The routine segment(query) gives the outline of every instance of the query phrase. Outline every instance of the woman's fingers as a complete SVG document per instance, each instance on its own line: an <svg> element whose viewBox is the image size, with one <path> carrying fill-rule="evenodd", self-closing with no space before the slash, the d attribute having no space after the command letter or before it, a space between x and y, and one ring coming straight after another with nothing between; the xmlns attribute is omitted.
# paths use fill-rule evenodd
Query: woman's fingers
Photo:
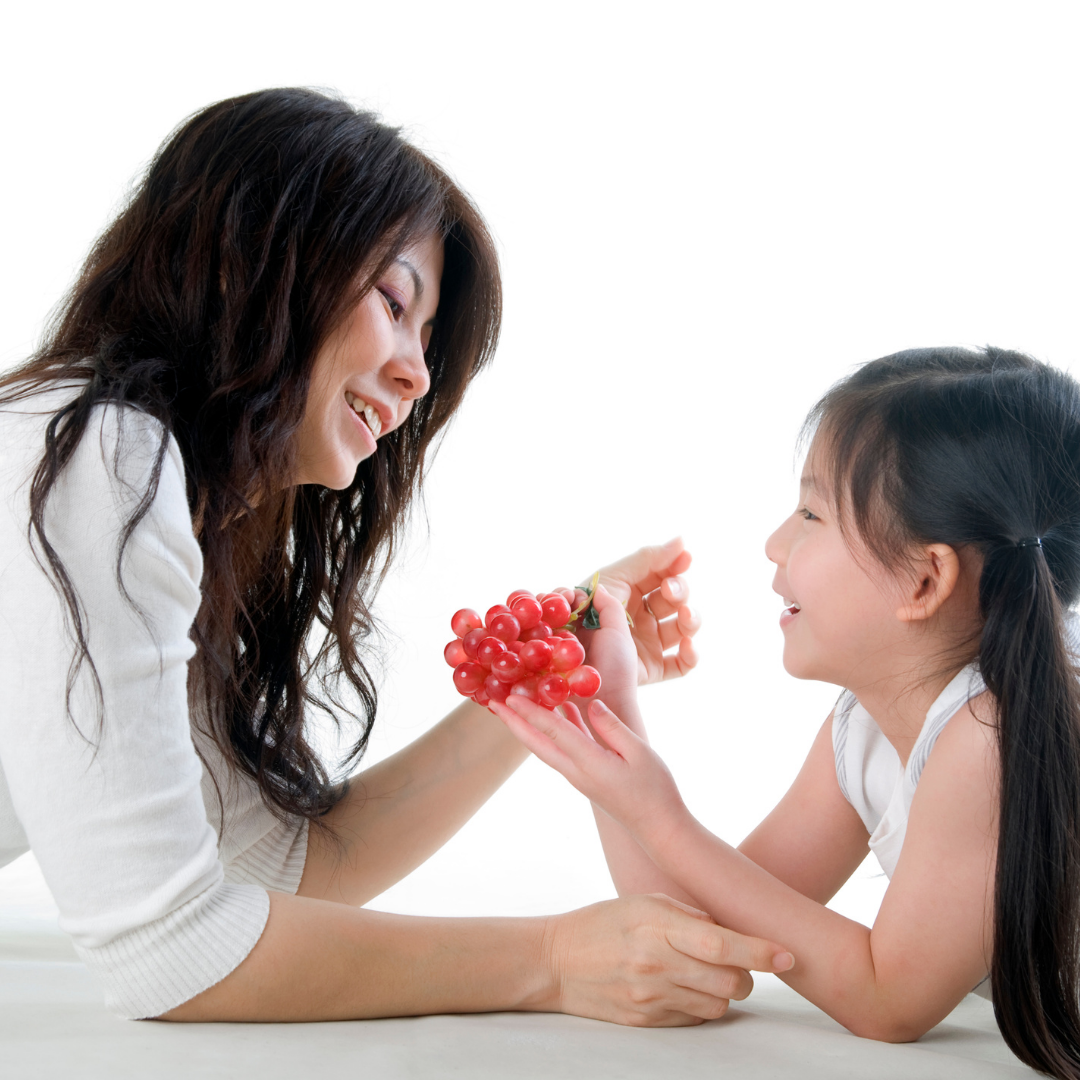
<svg viewBox="0 0 1080 1080"><path fill-rule="evenodd" d="M696 916L680 913L681 918L672 920L668 934L668 940L674 948L688 956L707 965L775 973L787 971L794 965L794 959L788 951L774 942L759 938L742 935ZM675 901L665 898L673 906Z"/></svg>
<svg viewBox="0 0 1080 1080"><path fill-rule="evenodd" d="M683 638L680 643L678 652L664 656L664 670L662 678L666 679L680 677L687 674L698 662L696 650L690 638Z"/></svg>
<svg viewBox="0 0 1080 1080"><path fill-rule="evenodd" d="M640 594L646 594L659 587L664 578L684 573L691 563L690 553L686 550L681 538L677 537L663 545L641 548L636 552L601 570L601 577L610 585L618 583L632 589L637 589Z"/></svg>
<svg viewBox="0 0 1080 1080"><path fill-rule="evenodd" d="M689 606L684 605L678 609L675 618L667 619L658 625L661 646L665 651L674 647L680 643L683 638L689 638L694 636L700 628L701 620Z"/></svg>

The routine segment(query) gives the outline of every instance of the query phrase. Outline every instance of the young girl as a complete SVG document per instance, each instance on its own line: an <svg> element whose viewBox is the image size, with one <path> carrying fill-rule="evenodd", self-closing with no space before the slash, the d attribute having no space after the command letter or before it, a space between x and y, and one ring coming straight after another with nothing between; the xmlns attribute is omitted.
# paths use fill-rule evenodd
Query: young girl
<svg viewBox="0 0 1080 1080"><path fill-rule="evenodd" d="M1016 352L941 349L908 351L869 363L824 396L806 421L811 440L797 509L768 540L765 553L776 566L774 590L783 596L784 665L792 675L845 687L788 794L737 850L710 833L689 814L665 765L649 747L636 701L633 649L617 598L597 597L601 626L590 646L591 662L603 670L605 701L590 702L587 726L572 706L564 718L515 696L496 711L523 743L593 800L612 876L620 893L656 890L701 907L725 927L782 941L797 959L784 981L858 1035L894 1041L916 1039L946 1016L968 991L990 994L1004 1039L1024 1062L1058 1077L1080 1077L1077 946L1080 929L1080 697L1067 612L1080 593L1080 386L1059 372ZM863 859L868 842L891 881L872 930L823 906Z"/></svg>

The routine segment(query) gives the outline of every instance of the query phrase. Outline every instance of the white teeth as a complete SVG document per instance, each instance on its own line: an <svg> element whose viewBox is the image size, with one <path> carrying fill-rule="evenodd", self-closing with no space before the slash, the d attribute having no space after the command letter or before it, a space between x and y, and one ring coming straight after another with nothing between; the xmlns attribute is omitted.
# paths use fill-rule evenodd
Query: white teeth
<svg viewBox="0 0 1080 1080"><path fill-rule="evenodd" d="M380 436L382 428L381 417L375 408L358 398L350 392L346 391L345 396L347 403L357 414L363 418L376 439Z"/></svg>
<svg viewBox="0 0 1080 1080"><path fill-rule="evenodd" d="M381 418L376 410L370 405L365 403L363 411L363 414L376 439L378 438L381 433L382 425Z"/></svg>

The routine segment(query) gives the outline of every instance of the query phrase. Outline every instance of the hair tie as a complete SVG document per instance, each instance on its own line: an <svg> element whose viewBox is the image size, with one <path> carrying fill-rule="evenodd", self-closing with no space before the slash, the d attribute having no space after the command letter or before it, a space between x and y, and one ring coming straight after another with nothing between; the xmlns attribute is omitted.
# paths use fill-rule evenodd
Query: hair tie
<svg viewBox="0 0 1080 1080"><path fill-rule="evenodd" d="M1036 547L1042 547L1042 537L1035 536L1033 537L1022 538L1016 541L1015 545L1017 548Z"/></svg>

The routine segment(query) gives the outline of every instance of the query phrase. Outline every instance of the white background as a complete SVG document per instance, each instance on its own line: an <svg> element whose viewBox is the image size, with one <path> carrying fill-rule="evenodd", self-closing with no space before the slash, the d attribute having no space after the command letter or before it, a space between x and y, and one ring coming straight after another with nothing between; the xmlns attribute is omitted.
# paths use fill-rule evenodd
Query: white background
<svg viewBox="0 0 1080 1080"><path fill-rule="evenodd" d="M0 367L25 356L97 234L162 139L183 118L211 101L272 84L328 87L380 112L446 165L478 202L498 239L505 269L506 321L496 365L475 385L431 472L426 508L379 604L394 639L371 761L390 752L427 728L457 701L440 654L456 607L486 608L517 586L544 589L581 580L602 562L681 532L694 550L693 600L704 615L700 667L690 678L642 694L655 745L669 762L692 809L724 838L737 842L784 792L837 690L796 682L784 674L764 537L793 507L793 439L814 398L860 361L908 346L986 342L1021 348L1080 373L1078 327L1077 24L1072 3L570 3L189 1L175 6L100 0L94 3L22 5L6 15L3 65L4 166L0 176L5 241L0 269ZM373 906L433 914L531 913L564 909L613 894L583 799L532 760L445 850ZM48 919L51 905L30 856L0 872L0 910ZM883 885L869 862L837 904L869 921Z"/></svg>

